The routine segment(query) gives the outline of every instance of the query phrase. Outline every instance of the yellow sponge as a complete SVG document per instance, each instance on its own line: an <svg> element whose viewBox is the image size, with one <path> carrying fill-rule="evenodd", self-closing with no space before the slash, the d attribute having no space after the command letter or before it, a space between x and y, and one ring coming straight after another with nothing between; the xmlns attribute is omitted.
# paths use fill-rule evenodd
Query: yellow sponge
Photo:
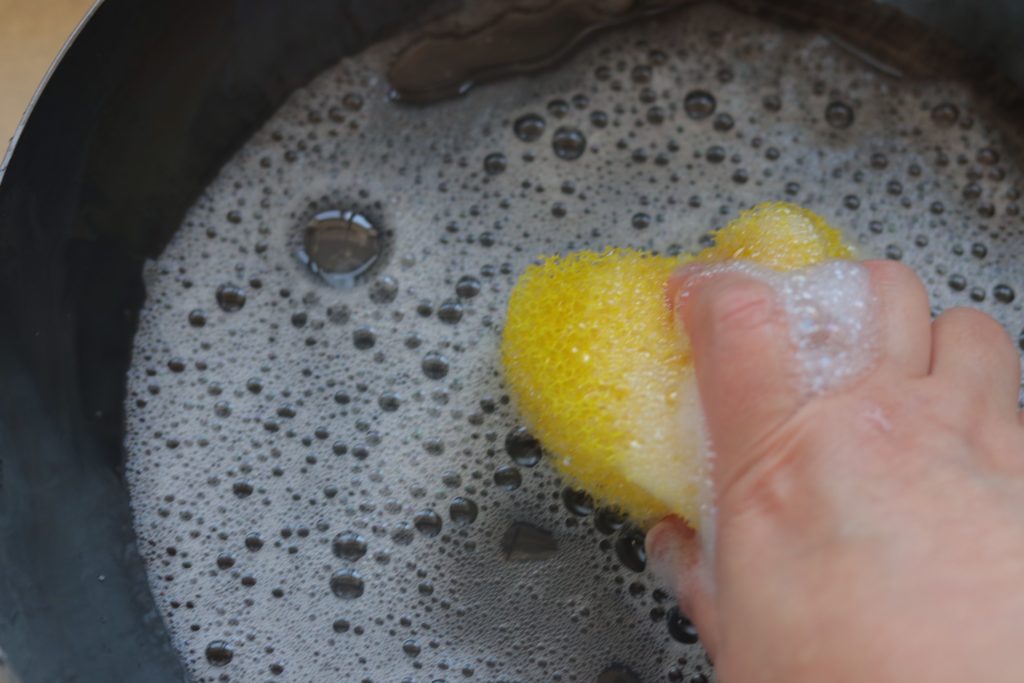
<svg viewBox="0 0 1024 683"><path fill-rule="evenodd" d="M511 294L501 350L506 381L527 427L553 456L555 467L601 502L619 507L641 525L673 512L697 524L699 466L695 436L686 415L694 410L682 389L691 370L686 341L679 336L665 298L665 285L671 273L687 260L716 261L744 258L782 271L803 267L829 259L852 257L852 252L835 229L814 213L791 204L772 201L745 212L715 235L715 245L695 255L678 258L652 255L629 249L610 249L600 253L586 251L551 257L523 272Z"/></svg>

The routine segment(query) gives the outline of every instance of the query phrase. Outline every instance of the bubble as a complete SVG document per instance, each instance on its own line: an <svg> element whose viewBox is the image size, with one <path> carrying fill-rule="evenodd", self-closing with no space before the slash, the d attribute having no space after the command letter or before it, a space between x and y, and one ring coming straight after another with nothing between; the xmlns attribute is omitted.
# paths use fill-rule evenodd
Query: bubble
<svg viewBox="0 0 1024 683"><path fill-rule="evenodd" d="M206 325L207 320L205 312L200 309L194 309L188 313L188 321L191 327L200 328Z"/></svg>
<svg viewBox="0 0 1024 683"><path fill-rule="evenodd" d="M1003 284L998 284L993 287L992 293L996 301L1006 304L1011 303L1015 298L1015 292L1009 285Z"/></svg>
<svg viewBox="0 0 1024 683"><path fill-rule="evenodd" d="M437 316L443 322L452 325L457 323L462 319L463 313L463 306L458 300L446 300L438 307Z"/></svg>
<svg viewBox="0 0 1024 683"><path fill-rule="evenodd" d="M945 102L934 106L931 112L932 121L940 128L946 128L951 127L956 124L959 118L959 110L955 105Z"/></svg>
<svg viewBox="0 0 1024 683"><path fill-rule="evenodd" d="M634 214L631 221L632 225L635 229L641 230L647 228L651 222L651 218L649 214L644 213L640 213Z"/></svg>
<svg viewBox="0 0 1024 683"><path fill-rule="evenodd" d="M329 584L332 593L337 597L348 600L359 598L363 595L365 588L364 582L361 576L357 571L348 568L344 568L335 571L330 577Z"/></svg>
<svg viewBox="0 0 1024 683"><path fill-rule="evenodd" d="M532 113L523 115L516 119L513 125L513 129L517 138L524 142L533 142L540 138L545 128L545 120L540 116Z"/></svg>
<svg viewBox="0 0 1024 683"><path fill-rule="evenodd" d="M232 284L222 284L217 288L215 296L218 305L224 312L235 312L241 310L246 301L246 295L244 290L237 286Z"/></svg>
<svg viewBox="0 0 1024 683"><path fill-rule="evenodd" d="M947 281L948 286L954 291L961 291L965 289L967 284L966 278L963 275L955 274L949 277Z"/></svg>
<svg viewBox="0 0 1024 683"><path fill-rule="evenodd" d="M356 561L363 557L367 551L367 543L365 538L361 535L353 531L346 531L335 536L332 542L332 551L335 556L341 559L349 561Z"/></svg>
<svg viewBox="0 0 1024 683"><path fill-rule="evenodd" d="M562 490L561 496L564 505L567 510L577 516L588 516L594 512L594 503L590 495L583 491L567 487Z"/></svg>
<svg viewBox="0 0 1024 683"><path fill-rule="evenodd" d="M614 545L616 556L621 564L632 571L638 573L643 572L646 566L646 554L644 545L645 539L644 534L637 530L633 529L622 532Z"/></svg>
<svg viewBox="0 0 1024 683"><path fill-rule="evenodd" d="M489 154L484 158L483 167L485 172L489 175L497 175L504 172L507 167L507 157L503 154L498 152Z"/></svg>
<svg viewBox="0 0 1024 683"><path fill-rule="evenodd" d="M206 659L212 666L221 667L228 665L232 660L234 656L234 649L227 641L221 640L216 640L209 643L205 649L205 655Z"/></svg>
<svg viewBox="0 0 1024 683"><path fill-rule="evenodd" d="M634 83L643 84L650 83L652 76L652 70L649 66L641 64L634 66L631 72L631 79Z"/></svg>
<svg viewBox="0 0 1024 683"><path fill-rule="evenodd" d="M609 119L608 115L606 112L599 110L595 110L590 113L589 118L591 124L596 128L604 128L608 125Z"/></svg>
<svg viewBox="0 0 1024 683"><path fill-rule="evenodd" d="M455 291L457 296L463 299L473 298L479 294L481 290L481 282L476 278L468 275L460 278L456 284Z"/></svg>
<svg viewBox="0 0 1024 683"><path fill-rule="evenodd" d="M376 333L372 328L364 327L360 327L353 331L352 337L354 348L361 350L367 350L374 347L376 343Z"/></svg>
<svg viewBox="0 0 1024 683"><path fill-rule="evenodd" d="M395 392L386 392L380 396L378 400L378 404L381 409L386 412L396 412L400 406L400 398Z"/></svg>
<svg viewBox="0 0 1024 683"><path fill-rule="evenodd" d="M369 296L371 301L378 304L385 304L393 302L397 296L399 288L397 280L391 276L385 275L375 279L370 288Z"/></svg>
<svg viewBox="0 0 1024 683"><path fill-rule="evenodd" d="M978 163L985 165L993 165L998 163L1000 159L999 152L990 147L984 147L979 150L976 157Z"/></svg>
<svg viewBox="0 0 1024 683"><path fill-rule="evenodd" d="M597 530L603 534L610 535L614 533L623 527L625 523L623 516L617 511L609 508L598 509L594 517L594 525Z"/></svg>
<svg viewBox="0 0 1024 683"><path fill-rule="evenodd" d="M449 508L449 517L456 525L468 525L475 521L478 515L478 506L473 500L461 496L457 496L450 501Z"/></svg>
<svg viewBox="0 0 1024 683"><path fill-rule="evenodd" d="M361 110L363 106L363 97L357 93L349 92L344 95L341 101L344 108L353 112Z"/></svg>
<svg viewBox="0 0 1024 683"><path fill-rule="evenodd" d="M780 110L782 106L781 98L777 95L771 94L773 95L766 95L762 100L762 105L767 111L776 112Z"/></svg>
<svg viewBox="0 0 1024 683"><path fill-rule="evenodd" d="M436 513L430 510L425 510L417 513L414 517L413 524L416 530L425 536L431 537L436 536L440 533L443 525L441 517Z"/></svg>
<svg viewBox="0 0 1024 683"><path fill-rule="evenodd" d="M833 101L826 106L825 113L825 119L828 125L836 129L846 129L853 125L854 119L854 113L851 107L845 103L840 101Z"/></svg>
<svg viewBox="0 0 1024 683"><path fill-rule="evenodd" d="M508 454L518 465L526 467L533 467L540 461L542 454L540 442L528 432L525 427L517 427L508 433L505 442L505 447Z"/></svg>
<svg viewBox="0 0 1024 683"><path fill-rule="evenodd" d="M264 543L261 536L257 533L250 533L245 537L244 542L245 547L250 551L255 552L259 550L263 547Z"/></svg>
<svg viewBox="0 0 1024 683"><path fill-rule="evenodd" d="M570 111L569 103L561 99L556 99L548 102L546 107L549 114L556 118L562 118Z"/></svg>
<svg viewBox="0 0 1024 683"><path fill-rule="evenodd" d="M726 113L721 113L716 115L713 122L713 128L720 132L725 132L731 130L734 126L734 120L732 116Z"/></svg>
<svg viewBox="0 0 1024 683"><path fill-rule="evenodd" d="M699 638L697 631L692 623L680 610L678 606L673 606L667 614L666 620L669 633L672 638L677 641L684 644L694 644L698 642Z"/></svg>
<svg viewBox="0 0 1024 683"><path fill-rule="evenodd" d="M575 128L567 127L558 127L552 138L552 147L557 157L564 160L575 160L582 156L586 148L586 139L582 132Z"/></svg>
<svg viewBox="0 0 1024 683"><path fill-rule="evenodd" d="M516 467L509 465L499 466L494 472L493 481L497 486L506 490L514 490L520 487L522 480L520 472Z"/></svg>
<svg viewBox="0 0 1024 683"><path fill-rule="evenodd" d="M687 93L684 99L684 109L686 113L691 119L698 120L704 119L714 113L716 106L716 101L714 97L710 92L703 90L694 90Z"/></svg>
<svg viewBox="0 0 1024 683"><path fill-rule="evenodd" d="M382 246L379 230L365 215L348 210L335 209L317 213L305 229L302 248L297 252L297 257L313 273L319 276L322 281L334 287L347 288L355 285L359 277L370 269L379 259Z"/></svg>
<svg viewBox="0 0 1024 683"><path fill-rule="evenodd" d="M444 355L436 351L432 351L424 355L421 365L422 373L429 378L435 380L444 378L449 373L449 361Z"/></svg>
<svg viewBox="0 0 1024 683"><path fill-rule="evenodd" d="M720 163L726 159L726 153L724 147L715 144L714 146L710 147L705 154L707 161L711 163Z"/></svg>
<svg viewBox="0 0 1024 683"><path fill-rule="evenodd" d="M238 481L233 484L232 489L235 496L239 498L245 498L251 495L254 490L252 483L247 481Z"/></svg>

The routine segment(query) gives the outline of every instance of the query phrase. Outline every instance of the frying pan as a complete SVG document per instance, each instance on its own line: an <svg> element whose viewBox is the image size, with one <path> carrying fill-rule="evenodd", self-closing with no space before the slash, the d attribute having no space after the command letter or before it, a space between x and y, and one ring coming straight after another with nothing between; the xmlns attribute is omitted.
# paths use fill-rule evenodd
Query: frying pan
<svg viewBox="0 0 1024 683"><path fill-rule="evenodd" d="M327 66L421 17L429 3L412 0L304 0L300 4L263 0L182 0L172 3L107 0L96 6L61 54L11 144L0 175L0 648L0 681L16 672L22 681L180 681L188 679L157 612L134 541L126 489L121 475L124 386L138 310L143 303L142 263L162 250L187 208L220 166L294 89ZM1018 112L1021 102L1014 83L1024 83L1024 6L1012 0L899 0L878 8L859 1L826 3L835 28L869 36L873 21L907 22L917 37L912 43L870 47L888 51L931 50L933 32L948 34L963 48L962 68L987 75L975 83L1002 96L1002 105ZM733 3L749 10L797 16L819 12L814 0L791 0L771 4Z"/></svg>

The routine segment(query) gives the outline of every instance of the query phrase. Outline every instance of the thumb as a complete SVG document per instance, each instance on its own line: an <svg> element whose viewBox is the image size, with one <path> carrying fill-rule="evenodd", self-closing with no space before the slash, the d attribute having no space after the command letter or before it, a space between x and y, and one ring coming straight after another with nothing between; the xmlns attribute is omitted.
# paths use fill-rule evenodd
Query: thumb
<svg viewBox="0 0 1024 683"><path fill-rule="evenodd" d="M689 337L698 386L711 445L715 453L715 485L720 490L753 464L763 442L801 405L800 393L792 375L792 356L787 318L770 286L748 275L734 271L708 273L699 266L691 266L678 271L669 282L668 294L679 320Z"/></svg>

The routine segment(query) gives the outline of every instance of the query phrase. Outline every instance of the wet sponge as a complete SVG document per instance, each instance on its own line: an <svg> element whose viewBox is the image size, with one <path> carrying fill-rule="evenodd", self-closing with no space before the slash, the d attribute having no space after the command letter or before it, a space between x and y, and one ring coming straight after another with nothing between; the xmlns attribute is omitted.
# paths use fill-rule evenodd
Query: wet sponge
<svg viewBox="0 0 1024 683"><path fill-rule="evenodd" d="M686 389L691 370L686 341L680 338L665 299L665 285L671 273L687 260L716 261L743 259L781 270L800 268L826 260L853 256L840 234L814 213L788 203L766 203L746 212L715 235L715 245L694 256L665 257L628 249L610 249L600 253L586 251L551 257L525 270L511 293L501 352L506 380L525 423L552 456L557 468L600 501L620 508L641 524L673 512L697 524L699 479L703 475L698 458L695 395Z"/></svg>

